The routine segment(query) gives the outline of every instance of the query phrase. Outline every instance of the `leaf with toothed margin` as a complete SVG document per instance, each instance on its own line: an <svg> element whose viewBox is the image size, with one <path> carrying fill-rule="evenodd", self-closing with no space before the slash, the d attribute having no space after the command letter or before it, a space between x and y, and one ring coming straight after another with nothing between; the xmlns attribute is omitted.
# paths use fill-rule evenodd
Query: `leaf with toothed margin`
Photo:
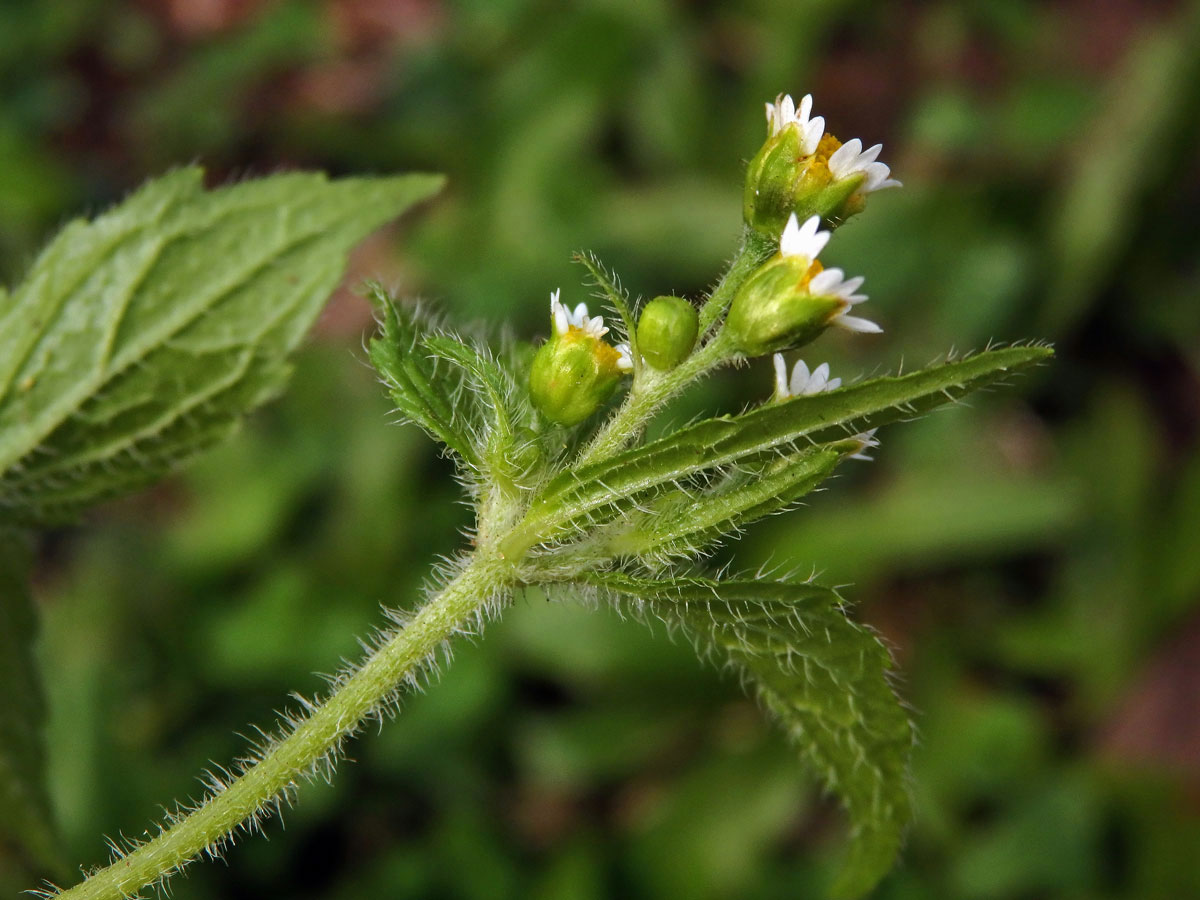
<svg viewBox="0 0 1200 900"><path fill-rule="evenodd" d="M468 468L480 471L484 468L472 433L471 416L463 412L462 401L467 398L465 370L461 365L447 365L444 357L431 353L425 341L437 335L437 327L421 309L397 302L377 285L371 285L370 296L381 317L379 334L369 342L369 359L383 380L400 414L456 454Z"/></svg>
<svg viewBox="0 0 1200 900"><path fill-rule="evenodd" d="M956 401L971 391L1002 381L1017 371L1050 358L1052 349L1038 345L991 350L903 375L877 378L833 391L769 403L744 414L704 420L652 442L557 476L535 501L528 515L500 547L508 558L517 559L537 544L557 538L581 524L626 515L638 496L665 489L684 480L787 450L798 442L824 442L924 413L948 402Z"/></svg>
<svg viewBox="0 0 1200 900"><path fill-rule="evenodd" d="M520 443L519 429L525 429L528 434L530 405L518 399L518 388L509 374L486 349L447 334L436 334L423 339L422 343L429 353L461 368L468 375L468 383L473 387L477 418L486 424L476 442L478 458L488 468L484 481L497 480L510 492L515 492L524 475L535 463L535 448L533 443Z"/></svg>
<svg viewBox="0 0 1200 900"><path fill-rule="evenodd" d="M914 729L889 683L890 655L871 631L847 618L838 593L815 584L768 581L719 581L700 578L683 578L661 581L610 572L589 574L581 582L616 602L620 609L648 623L660 621L672 632L679 630L694 642L701 655L733 670L754 692L827 787L841 798L850 819L851 847L831 894L840 900L850 900L865 894L891 869L912 811L906 783Z"/></svg>
<svg viewBox="0 0 1200 900"><path fill-rule="evenodd" d="M763 517L788 509L830 476L841 461L863 449L865 443L857 438L815 446L736 470L707 489L669 493L643 504L624 519L602 529L590 543L597 544L600 557L693 558L708 550L723 537Z"/></svg>
<svg viewBox="0 0 1200 900"><path fill-rule="evenodd" d="M349 250L373 229L439 189L442 178L426 175L330 180L322 174L289 172L205 192L200 168L179 169L146 185L118 206L93 220L70 222L40 255L22 282L0 307L0 519L36 522L68 519L93 502L149 483L186 457L228 435L245 413L277 393L288 375L288 359L342 275Z"/></svg>
<svg viewBox="0 0 1200 900"><path fill-rule="evenodd" d="M641 364L641 358L638 350L636 323L628 293L623 289L615 275L609 271L594 253L580 253L573 255L574 261L582 265L588 272L594 285L617 313L622 322L625 337L629 344L635 373Z"/></svg>

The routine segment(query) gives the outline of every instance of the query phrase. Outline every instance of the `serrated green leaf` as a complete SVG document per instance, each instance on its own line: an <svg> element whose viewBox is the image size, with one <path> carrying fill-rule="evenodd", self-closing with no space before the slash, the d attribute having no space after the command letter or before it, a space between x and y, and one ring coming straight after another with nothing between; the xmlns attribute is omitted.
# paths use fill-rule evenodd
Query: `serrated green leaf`
<svg viewBox="0 0 1200 900"><path fill-rule="evenodd" d="M381 312L380 334L369 342L369 359L386 385L401 414L458 455L468 467L478 471L483 468L466 417L455 408L465 389L464 371L461 367L445 365L445 361L429 353L423 341L435 334L434 326L419 309L397 303L376 285L372 290L372 298Z"/></svg>
<svg viewBox="0 0 1200 900"><path fill-rule="evenodd" d="M660 439L590 465L564 472L548 485L523 522L501 547L508 558L516 558L538 543L556 538L584 520L595 523L601 509L627 513L621 506L641 495L707 472L711 472L795 445L797 441L818 442L833 440L925 412L1010 376L1014 372L1052 356L1048 347L1030 346L989 351L900 376L878 378L842 389L762 406L745 414L707 419Z"/></svg>
<svg viewBox="0 0 1200 900"><path fill-rule="evenodd" d="M450 335L433 335L423 339L422 343L431 353L460 367L470 376L473 384L486 395L485 405L489 412L495 429L511 438L514 427L514 419L519 417L519 411L509 409L514 386L507 374L485 351Z"/></svg>
<svg viewBox="0 0 1200 900"><path fill-rule="evenodd" d="M13 895L46 877L57 875L63 869L45 785L45 758L42 733L44 714L43 696L33 653L37 619L28 587L28 543L24 535L0 527L0 889Z"/></svg>
<svg viewBox="0 0 1200 900"><path fill-rule="evenodd" d="M479 409L475 416L486 425L481 429L479 457L487 466L485 482L492 482L509 494L514 494L535 459L536 446L530 442L521 443L519 429L528 429L531 407L523 400L513 379L486 349L448 335L434 335L424 338L422 342L429 352L462 368L469 377Z"/></svg>
<svg viewBox="0 0 1200 900"><path fill-rule="evenodd" d="M41 254L24 280L0 309L0 518L37 521L70 518L86 505L151 481L177 462L227 435L243 414L279 391L287 375L286 356L298 344L341 276L349 249L370 231L437 190L442 179L428 175L330 180L319 174L283 174L204 192L201 169L187 168L155 180L97 220L70 222Z"/></svg>
<svg viewBox="0 0 1200 900"><path fill-rule="evenodd" d="M694 557L727 534L763 517L787 509L825 480L846 456L861 451L863 441L848 440L821 445L734 472L707 490L673 492L642 506L624 519L601 531L594 540L602 557Z"/></svg>
<svg viewBox="0 0 1200 900"><path fill-rule="evenodd" d="M610 272L594 253L576 253L573 258L587 270L595 287L599 289L603 297L616 311L622 322L625 337L630 347L630 352L635 374L641 366L641 356L638 350L636 321L628 294L621 286L615 275Z"/></svg>
<svg viewBox="0 0 1200 900"><path fill-rule="evenodd" d="M891 658L879 640L867 629L847 618L837 592L813 584L760 581L720 581L690 577L659 581L615 573L589 574L585 583L616 599L623 609L646 621L662 621L669 631L682 630L705 656L737 673L759 697L831 791L839 795L851 819L851 849L832 893L839 898L857 898L869 891L891 868L911 814L907 777L913 733L908 717L888 683Z"/></svg>

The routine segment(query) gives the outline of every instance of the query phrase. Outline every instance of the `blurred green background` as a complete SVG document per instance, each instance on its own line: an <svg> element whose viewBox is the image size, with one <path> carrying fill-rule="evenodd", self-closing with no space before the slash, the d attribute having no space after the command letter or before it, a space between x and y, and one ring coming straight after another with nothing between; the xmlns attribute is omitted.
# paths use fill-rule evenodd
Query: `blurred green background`
<svg viewBox="0 0 1200 900"><path fill-rule="evenodd" d="M0 280L13 282L51 231L72 215L104 209L148 176L189 160L207 165L214 183L296 166L346 173L442 170L452 178L446 195L358 251L348 284L368 277L529 337L545 331L548 291L585 300L570 252L590 247L617 268L634 294L699 293L711 282L739 233L740 169L764 137L763 101L810 90L835 135L879 142L905 189L876 195L830 246L827 261L865 275L882 338L826 336L805 355L848 378L999 341L1048 337L1060 353L1053 366L967 405L883 433L875 464L855 466L802 510L753 530L724 560L820 572L893 644L921 734L913 774L918 816L902 861L878 898L1200 898L1200 154L1200 7L1170 2L774 2L327 0L5 0L0 6ZM311 785L266 839L244 840L223 864L197 865L172 888L186 898L815 898L835 865L844 823L738 686L698 664L691 652L616 616L523 598L478 644L462 644L440 685L408 702L401 719L355 743L332 786ZM413 605L436 555L454 552L467 521L447 464L416 430L395 427L361 346L371 322L365 301L343 290L320 320L285 398L255 416L238 438L177 478L43 539L37 581L49 699L52 788L72 867L107 861L102 834L139 836L168 799L200 794L200 767L238 755L250 722L267 725L291 689L311 693L379 618L378 605ZM768 366L720 376L673 414L732 407L767 395Z"/></svg>

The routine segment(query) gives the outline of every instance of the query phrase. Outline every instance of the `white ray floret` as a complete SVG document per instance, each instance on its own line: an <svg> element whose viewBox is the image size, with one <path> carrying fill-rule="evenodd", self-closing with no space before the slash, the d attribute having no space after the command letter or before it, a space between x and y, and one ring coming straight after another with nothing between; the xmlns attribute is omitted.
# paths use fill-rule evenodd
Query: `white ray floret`
<svg viewBox="0 0 1200 900"><path fill-rule="evenodd" d="M782 95L776 98L775 103L766 103L766 114L770 136L774 136L790 125L795 125L799 131L802 155L807 156L815 152L824 133L825 122L823 117L811 117L811 113L813 102L811 93L802 98L798 109L790 95Z"/></svg>
<svg viewBox="0 0 1200 900"><path fill-rule="evenodd" d="M780 254L784 257L805 257L811 262L816 259L831 237L831 232L820 230L820 217L815 215L806 220L803 225L799 225L796 215L792 212L780 238Z"/></svg>
<svg viewBox="0 0 1200 900"><path fill-rule="evenodd" d="M876 428L869 431L855 435L855 439L861 441L863 445L857 453L852 454L847 458L851 459L867 461L873 461L874 457L867 455L867 451L879 446L880 442L875 438Z"/></svg>
<svg viewBox="0 0 1200 900"><path fill-rule="evenodd" d="M551 295L551 315L554 326L555 332L560 335L566 334L570 327L575 327L591 337L600 338L608 332L602 316L589 317L586 303L578 304L573 311L560 302L560 290L556 289Z"/></svg>
<svg viewBox="0 0 1200 900"><path fill-rule="evenodd" d="M622 342L615 345L615 348L618 354L617 368L623 372L632 372L634 367L631 348L628 342Z"/></svg>
<svg viewBox="0 0 1200 900"><path fill-rule="evenodd" d="M859 190L865 193L902 185L898 180L890 178L890 168L885 164L876 160L882 149L882 144L876 144L864 151L861 139L854 138L841 145L829 158L828 163L830 172L836 180L840 180L862 173L865 177Z"/></svg>
<svg viewBox="0 0 1200 900"><path fill-rule="evenodd" d="M835 297L843 301L843 307L831 320L829 324L854 332L865 333L881 333L882 329L877 323L861 317L846 314L852 307L867 300L868 296L857 292L865 280L862 276L846 279L844 270L834 267L817 272L808 283L808 291L812 296ZM831 237L830 232L819 230L820 218L812 215L801 227L794 213L790 217L780 240L780 254L785 257L804 257L812 263Z"/></svg>
<svg viewBox="0 0 1200 900"><path fill-rule="evenodd" d="M789 380L785 360L782 354L776 353L773 358L775 373L775 398L781 400L803 396L810 396L840 387L842 382L840 378L830 378L830 368L828 363L823 363L810 371L806 363L800 359L793 367Z"/></svg>

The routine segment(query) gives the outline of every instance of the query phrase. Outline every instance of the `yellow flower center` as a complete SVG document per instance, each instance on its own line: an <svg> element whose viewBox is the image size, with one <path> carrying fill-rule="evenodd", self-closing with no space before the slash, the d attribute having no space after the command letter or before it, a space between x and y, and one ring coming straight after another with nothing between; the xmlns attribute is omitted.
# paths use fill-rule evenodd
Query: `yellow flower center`
<svg viewBox="0 0 1200 900"><path fill-rule="evenodd" d="M804 274L799 283L799 289L807 293L809 284L814 277L822 271L824 267L819 260L813 260Z"/></svg>
<svg viewBox="0 0 1200 900"><path fill-rule="evenodd" d="M814 154L814 159L819 161L827 167L829 158L843 144L835 136L827 132L822 137Z"/></svg>
<svg viewBox="0 0 1200 900"><path fill-rule="evenodd" d="M570 325L566 334L562 335L563 339L570 341L585 341L589 342L594 357L601 368L607 371L618 371L618 363L620 359L620 354L614 347L603 340L595 338L574 325Z"/></svg>
<svg viewBox="0 0 1200 900"><path fill-rule="evenodd" d="M843 144L835 136L827 132L822 136L814 153L809 156L805 164L804 178L817 180L822 183L830 183L833 179L829 166L829 159L832 155Z"/></svg>

